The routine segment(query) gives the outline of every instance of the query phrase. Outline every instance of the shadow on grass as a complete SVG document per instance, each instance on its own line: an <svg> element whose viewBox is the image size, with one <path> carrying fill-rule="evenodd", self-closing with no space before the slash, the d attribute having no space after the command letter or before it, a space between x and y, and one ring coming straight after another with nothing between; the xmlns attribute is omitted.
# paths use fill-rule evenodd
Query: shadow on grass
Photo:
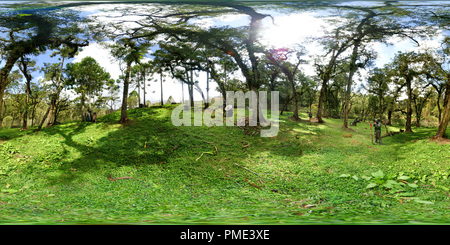
<svg viewBox="0 0 450 245"><path fill-rule="evenodd" d="M299 122L286 119L290 115L283 116L284 123L280 125L280 134L272 138L262 138L258 135L253 136L243 135L241 129L234 127L174 127L170 120L171 108L162 108L156 107L135 109L127 111L132 123L126 125L116 124L120 116L119 112L100 117L98 123L69 123L43 129L39 134L60 137L65 146L62 150L60 163L56 170L64 174L47 177L52 184L63 182L67 183L94 173L108 180L108 176L122 166L131 166L137 168L150 165L156 165L168 168L173 161L181 162L186 161L188 168L194 168L198 171L202 170L202 165L189 166L203 152L214 150L213 145L219 147L219 154L213 157L208 155L203 156L199 163L208 158L212 161L238 161L267 150L268 154L299 159L309 153L316 154L351 154L360 152L362 144L348 143L345 149L337 150L339 142L328 142L332 137L346 133L340 129L340 122L330 120L327 125L314 123L303 120ZM433 134L434 128L418 129L416 133L395 135L384 141L398 148L406 141L425 139ZM366 148L371 146L367 144Z"/></svg>
<svg viewBox="0 0 450 245"><path fill-rule="evenodd" d="M89 123L85 122L76 124L74 127L60 125L42 130L41 134L61 137L63 143L65 147L61 157L61 161L57 170L64 172L64 177L58 176L48 178L53 184L63 179L65 182L72 181L77 177L81 177L82 173L91 173L96 172L104 175L106 181L111 168L111 170L124 165L137 166L142 165L166 163L170 154L175 144L176 137L173 136L174 132L172 126L168 124L166 119L146 118L142 119L150 121L145 125L138 123L132 123L125 125L114 123L116 115L109 115L103 121L100 117L98 123ZM149 115L154 114L154 108L143 108L130 111L129 117L132 121L140 119L136 116L145 113ZM112 132L105 134L100 131L108 130ZM110 130L112 125L115 130ZM74 153L79 156L74 158Z"/></svg>

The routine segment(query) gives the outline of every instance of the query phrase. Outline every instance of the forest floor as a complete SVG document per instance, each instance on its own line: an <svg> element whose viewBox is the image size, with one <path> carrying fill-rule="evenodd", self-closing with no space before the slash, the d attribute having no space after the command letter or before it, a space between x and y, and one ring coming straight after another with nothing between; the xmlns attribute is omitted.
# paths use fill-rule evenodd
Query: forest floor
<svg viewBox="0 0 450 245"><path fill-rule="evenodd" d="M33 128L24 131L3 128L0 132L0 224L419 224L450 223L450 143L430 141L437 128L413 128L414 133L402 133L383 138L383 145L372 144L368 123L361 123L346 130L342 128L342 119L326 119L324 124L308 122L306 114L302 113L300 122L292 121L287 114L280 117L280 127L278 136L267 138L251 133L246 133L239 127L173 126L170 117L173 107L129 109L130 124L125 125L117 124L120 112L101 117L98 123L69 122L33 132ZM401 127L388 127L393 132Z"/></svg>

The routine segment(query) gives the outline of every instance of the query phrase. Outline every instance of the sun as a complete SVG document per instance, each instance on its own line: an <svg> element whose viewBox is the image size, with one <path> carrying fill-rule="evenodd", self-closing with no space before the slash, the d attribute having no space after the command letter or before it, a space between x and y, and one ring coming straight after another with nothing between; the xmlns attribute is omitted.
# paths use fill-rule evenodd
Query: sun
<svg viewBox="0 0 450 245"><path fill-rule="evenodd" d="M276 16L272 19L268 18L264 21L263 26L261 31L262 43L269 46L277 48L284 48L293 46L297 44L302 44L308 36L317 36L323 34L323 28L324 22L318 18L314 18L313 13L300 13L296 14L286 15L280 16Z"/></svg>

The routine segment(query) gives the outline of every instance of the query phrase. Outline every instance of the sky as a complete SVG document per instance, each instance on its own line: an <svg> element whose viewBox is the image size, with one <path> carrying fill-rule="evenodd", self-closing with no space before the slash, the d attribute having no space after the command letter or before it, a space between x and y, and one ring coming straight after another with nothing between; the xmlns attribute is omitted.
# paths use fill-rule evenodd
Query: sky
<svg viewBox="0 0 450 245"><path fill-rule="evenodd" d="M289 47L308 37L315 36L322 36L324 32L329 26L324 18L317 18L318 12L310 12L286 13L281 11L269 10L266 9L259 12L270 14L273 18L266 18L262 20L261 37L261 43L278 48ZM92 56L111 74L112 78L117 79L121 74L119 63L111 57L108 50L96 43L92 43L86 47L73 59L69 62L78 62L87 56ZM419 49L410 41L406 40L392 39L393 46L387 46L383 44L374 44L373 46L378 54L376 61L376 66L382 66L386 63L390 62L396 52L414 49ZM215 26L236 26L249 25L249 16L236 14L227 14L219 17L197 19L190 22L206 27ZM187 90L187 86L184 84L184 96L183 96L181 83L169 77L164 77L163 87L164 103L171 96L179 103L183 97L188 99ZM161 88L159 79L159 75L155 75L148 84L146 99L154 103L159 102ZM90 6L83 9L82 15L85 16L95 15L100 16L104 15L103 21L108 21L114 19L110 16L107 16L96 10L97 7ZM57 62L56 58L49 58L50 51L45 54L37 57L38 65L42 66L43 62ZM199 86L206 92L206 73L200 72L198 75ZM210 98L221 95L216 90L216 83L210 80ZM312 45L307 46L308 55L313 55L320 52L320 47ZM315 72L310 64L302 66L304 73L308 75L314 75ZM352 2L346 2L347 5L351 4L355 5L366 4L370 3L367 1L356 1ZM44 74L34 73L34 82L38 82ZM194 100L202 100L200 95L196 90L194 93ZM437 46L438 40L427 42L427 45ZM112 4L106 6L111 9L116 6ZM119 102L115 108L119 108ZM140 18L138 17L126 17L129 18ZM0 3L5 3L5 1L0 1ZM363 75L368 72L363 71ZM370 4L376 4L371 1ZM118 12L115 16L119 16Z"/></svg>

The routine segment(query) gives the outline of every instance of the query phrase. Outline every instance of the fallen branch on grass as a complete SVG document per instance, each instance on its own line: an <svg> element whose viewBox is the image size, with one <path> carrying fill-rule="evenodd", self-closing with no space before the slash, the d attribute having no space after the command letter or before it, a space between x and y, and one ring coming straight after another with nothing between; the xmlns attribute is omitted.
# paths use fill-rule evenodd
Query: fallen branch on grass
<svg viewBox="0 0 450 245"><path fill-rule="evenodd" d="M198 161L205 153L209 154L214 155L214 152L202 152L202 154L194 161Z"/></svg>
<svg viewBox="0 0 450 245"><path fill-rule="evenodd" d="M267 179L268 178L263 177L257 173L247 168L236 163L234 163L235 165L244 169L258 176L258 177ZM263 183L263 182L261 179L260 181Z"/></svg>
<svg viewBox="0 0 450 245"><path fill-rule="evenodd" d="M212 142L204 141L206 143L210 144L214 146L216 151L216 155L218 153L218 149Z"/></svg>
<svg viewBox="0 0 450 245"><path fill-rule="evenodd" d="M263 189L263 188L255 184L250 182L247 178L248 177L245 177L245 181L250 185L254 187L259 189ZM260 181L262 182L261 179Z"/></svg>
<svg viewBox="0 0 450 245"><path fill-rule="evenodd" d="M202 152L202 154L194 161L198 161L205 153L207 154L216 155L218 153L218 149L212 142L204 141L206 143L213 145L215 149L215 152Z"/></svg>
<svg viewBox="0 0 450 245"><path fill-rule="evenodd" d="M112 178L112 177L110 174L108 177L108 180L113 181L114 181L122 179L132 179L134 178L126 176L124 177Z"/></svg>

